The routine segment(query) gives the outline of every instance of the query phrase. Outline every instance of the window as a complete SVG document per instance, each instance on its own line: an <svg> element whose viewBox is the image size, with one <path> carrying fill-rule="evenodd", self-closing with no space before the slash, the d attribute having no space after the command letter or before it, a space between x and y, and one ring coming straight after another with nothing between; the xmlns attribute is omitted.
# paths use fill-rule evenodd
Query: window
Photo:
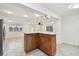
<svg viewBox="0 0 79 59"><path fill-rule="evenodd" d="M53 26L46 26L46 31L53 32Z"/></svg>
<svg viewBox="0 0 79 59"><path fill-rule="evenodd" d="M22 27L16 26L14 27L9 27L9 31L11 32L15 32L22 31Z"/></svg>
<svg viewBox="0 0 79 59"><path fill-rule="evenodd" d="M22 31L22 28L19 28L20 31Z"/></svg>
<svg viewBox="0 0 79 59"><path fill-rule="evenodd" d="M11 27L9 27L9 31L13 31L13 28Z"/></svg>

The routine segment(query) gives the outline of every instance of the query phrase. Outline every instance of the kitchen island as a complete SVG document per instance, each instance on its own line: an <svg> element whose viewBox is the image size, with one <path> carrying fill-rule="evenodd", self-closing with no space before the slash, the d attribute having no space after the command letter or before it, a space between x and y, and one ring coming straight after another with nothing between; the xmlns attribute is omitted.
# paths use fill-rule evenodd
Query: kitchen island
<svg viewBox="0 0 79 59"><path fill-rule="evenodd" d="M45 53L50 56L54 56L56 53L56 34L54 33L24 33L24 51L27 53L33 50L38 49L39 49Z"/></svg>

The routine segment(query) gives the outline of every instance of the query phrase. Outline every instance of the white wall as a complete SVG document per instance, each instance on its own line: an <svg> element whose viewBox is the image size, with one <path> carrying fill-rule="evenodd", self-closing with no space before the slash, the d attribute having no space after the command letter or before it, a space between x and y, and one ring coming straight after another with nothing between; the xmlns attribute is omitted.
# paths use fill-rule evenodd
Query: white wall
<svg viewBox="0 0 79 59"><path fill-rule="evenodd" d="M62 24L61 22L62 28L61 27L62 31L61 29L62 32L62 38L63 42L70 44L77 45L79 46L79 15L75 15L73 16L72 16L65 18L62 19Z"/></svg>
<svg viewBox="0 0 79 59"><path fill-rule="evenodd" d="M25 29L28 29L27 31L25 30L26 34L28 32L41 32L39 33L48 32L46 30L46 26L52 26L53 28L53 33L56 33L56 28L55 30L56 25L54 24L43 24L39 26L38 24L29 24L27 25L29 26L25 25Z"/></svg>
<svg viewBox="0 0 79 59"><path fill-rule="evenodd" d="M21 47L19 48L23 48L24 42L24 33L25 31L29 32L29 28L27 27L29 27L27 23L26 24L24 23L20 23L16 21L17 22L8 22L6 21L4 22L6 31L6 35L4 43L4 54L7 50L8 51L11 49L15 49ZM18 24L22 25L23 31L15 32L9 32L9 26L11 26L11 24L16 24L14 25Z"/></svg>
<svg viewBox="0 0 79 59"><path fill-rule="evenodd" d="M12 23L8 22L4 22L5 26L5 31L6 29L5 33L6 31L6 37L4 38L9 39L20 37L24 36L23 35L24 27L24 24L20 23L10 22ZM20 24L22 26L19 26L23 28L23 31L11 32L9 31L9 27L14 25L11 24L17 25L15 24Z"/></svg>
<svg viewBox="0 0 79 59"><path fill-rule="evenodd" d="M61 33L61 20L59 19L60 20L56 20L55 23L51 24L52 23L46 24L41 25L41 28L39 28L38 24L29 24L25 26L25 32L34 32L32 31L32 27L36 28L35 31L36 32L44 32L42 33L47 32L46 30L46 26L51 26L49 25L53 26L53 32L51 33L56 33L56 38L57 44L62 44ZM27 28L27 31L26 30Z"/></svg>
<svg viewBox="0 0 79 59"><path fill-rule="evenodd" d="M57 44L62 44L63 42L61 38L61 19L57 20L56 21L55 26L56 34L56 38Z"/></svg>

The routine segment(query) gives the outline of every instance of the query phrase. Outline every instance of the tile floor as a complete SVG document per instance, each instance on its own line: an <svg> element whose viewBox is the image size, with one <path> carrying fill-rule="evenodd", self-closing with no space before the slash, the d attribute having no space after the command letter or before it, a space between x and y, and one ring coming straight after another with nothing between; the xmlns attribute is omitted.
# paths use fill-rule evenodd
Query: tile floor
<svg viewBox="0 0 79 59"><path fill-rule="evenodd" d="M56 56L79 56L79 46L72 45L64 43L60 45L59 44L57 51L58 49Z"/></svg>
<svg viewBox="0 0 79 59"><path fill-rule="evenodd" d="M10 42L10 43L8 44L8 49L7 50L5 50L5 52L4 52L4 56L48 56L46 54L39 50L39 49L34 50L26 54L24 51L24 49L23 49L23 40L22 39L18 39L16 40L15 38L13 41ZM56 52L56 56L79 56L79 47L77 46L66 44L64 42L63 44L57 46L57 52ZM14 44L15 46L13 46ZM13 47L12 46L13 46Z"/></svg>

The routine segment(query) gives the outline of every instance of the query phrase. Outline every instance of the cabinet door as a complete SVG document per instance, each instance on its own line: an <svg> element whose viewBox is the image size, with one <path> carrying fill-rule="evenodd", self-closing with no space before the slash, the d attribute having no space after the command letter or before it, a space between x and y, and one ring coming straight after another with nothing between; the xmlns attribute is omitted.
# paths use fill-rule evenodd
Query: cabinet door
<svg viewBox="0 0 79 59"><path fill-rule="evenodd" d="M25 51L28 52L32 50L32 35L25 35L25 42L24 40L25 44Z"/></svg>
<svg viewBox="0 0 79 59"><path fill-rule="evenodd" d="M56 53L56 35L53 35L51 38L52 42L51 40L52 44L51 43L52 46L52 55L54 56Z"/></svg>
<svg viewBox="0 0 79 59"><path fill-rule="evenodd" d="M33 49L36 49L38 46L38 41L37 34L33 34L32 37L32 41Z"/></svg>
<svg viewBox="0 0 79 59"><path fill-rule="evenodd" d="M42 51L43 50L43 46L44 42L43 39L43 35L41 34L38 36L40 37L39 42L39 47Z"/></svg>
<svg viewBox="0 0 79 59"><path fill-rule="evenodd" d="M51 55L52 55L52 52L51 41L50 37L47 35L42 35L44 34L40 35L40 39L41 37L40 42L40 49L46 53L46 54Z"/></svg>
<svg viewBox="0 0 79 59"><path fill-rule="evenodd" d="M43 41L44 42L43 46L44 52L45 52L49 55L52 55L52 52L51 41L50 37L47 35L45 35Z"/></svg>

